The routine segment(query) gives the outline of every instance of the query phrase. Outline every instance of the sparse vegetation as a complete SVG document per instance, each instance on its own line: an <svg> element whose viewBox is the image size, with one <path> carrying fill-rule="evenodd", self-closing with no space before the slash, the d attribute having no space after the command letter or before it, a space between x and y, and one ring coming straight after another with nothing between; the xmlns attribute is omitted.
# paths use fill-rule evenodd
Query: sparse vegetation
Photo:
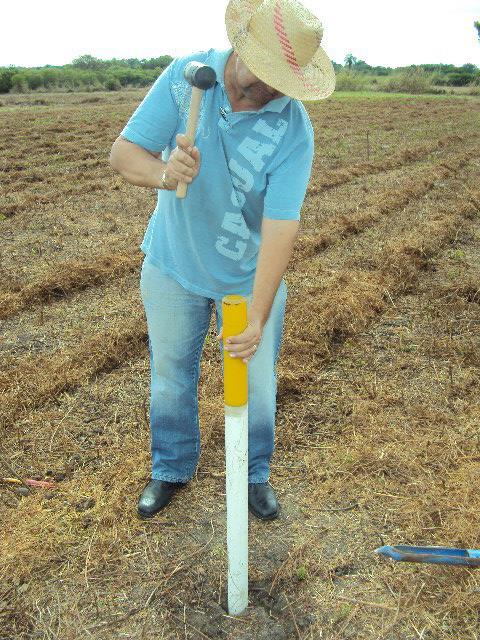
<svg viewBox="0 0 480 640"><path fill-rule="evenodd" d="M383 87L385 91L389 92L404 93L419 94L428 92L430 85L430 81L428 76L422 69L415 69L390 77Z"/></svg>
<svg viewBox="0 0 480 640"><path fill-rule="evenodd" d="M0 637L7 640L153 638L163 634L165 640L215 638L296 640L392 639L470 640L478 634L480 575L473 570L388 562L372 552L379 544L432 544L476 548L480 546L478 431L480 420L480 270L479 111L476 97L337 94L320 103L306 103L317 139L312 177L302 212L301 229L287 273L288 297L284 337L278 370L276 445L271 478L282 506L281 519L267 523L250 519L249 608L238 621L226 615L225 498L223 400L220 358L215 340L206 340L199 389L202 456L195 478L165 511L149 522L136 520L136 500L150 472L148 408L149 372L147 329L139 292L140 242L156 202L156 191L128 185L107 164L110 146L147 89L95 93L5 94L0 120L7 142L0 150L0 230L2 238L0 305L2 367L0 371L0 475L53 481L56 488L21 491L0 479Z"/></svg>

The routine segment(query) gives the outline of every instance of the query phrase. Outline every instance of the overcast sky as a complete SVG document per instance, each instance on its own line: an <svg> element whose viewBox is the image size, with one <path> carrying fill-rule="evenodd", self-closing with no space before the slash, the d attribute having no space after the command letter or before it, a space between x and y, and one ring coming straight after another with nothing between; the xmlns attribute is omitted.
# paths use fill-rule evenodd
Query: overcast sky
<svg viewBox="0 0 480 640"><path fill-rule="evenodd" d="M86 0L72 4L55 0L10 0L1 4L2 32L0 42L0 66L28 66L63 65L86 53L102 59L119 58L149 58L166 54L176 56L213 47L227 49L229 45L224 26L224 16L227 0L155 0L138 0L130 3L108 0ZM460 65L471 62L480 67L480 48L473 25L474 20L480 20L480 0L403 0L395 2L384 0L303 0L303 4L321 20L324 26L323 47L332 60L342 63L348 52L372 65L398 66L426 63L449 63Z"/></svg>

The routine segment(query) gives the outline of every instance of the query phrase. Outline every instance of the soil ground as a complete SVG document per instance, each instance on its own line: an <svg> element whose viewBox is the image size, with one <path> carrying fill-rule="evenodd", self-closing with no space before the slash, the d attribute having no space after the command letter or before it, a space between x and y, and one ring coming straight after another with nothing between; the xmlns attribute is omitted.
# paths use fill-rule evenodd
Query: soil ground
<svg viewBox="0 0 480 640"><path fill-rule="evenodd" d="M249 608L237 619L226 614L226 549L223 390L214 318L204 348L199 389L202 456L194 479L153 520L141 521L136 517L136 502L150 472L148 411L149 377L146 323L139 292L140 242L157 197L154 190L130 186L108 166L109 149L145 92L131 91L117 93L4 96L0 108L0 283L0 476L53 481L54 488L26 488L0 480L0 640L151 638L259 640L355 639L396 640L473 640L480 636L480 579L475 569L391 562L373 553L382 544L441 545L480 548L480 499L477 491L480 468L480 100L462 97L333 98L306 105L316 132L315 163L302 214L301 231L286 276L288 295L284 337L278 368L276 444L270 479L282 506L280 519L268 522L249 520Z"/></svg>

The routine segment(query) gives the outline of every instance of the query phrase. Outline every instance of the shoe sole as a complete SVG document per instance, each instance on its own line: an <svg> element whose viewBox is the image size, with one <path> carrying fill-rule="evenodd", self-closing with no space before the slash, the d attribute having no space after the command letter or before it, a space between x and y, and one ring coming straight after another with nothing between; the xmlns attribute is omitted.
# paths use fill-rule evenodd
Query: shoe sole
<svg viewBox="0 0 480 640"><path fill-rule="evenodd" d="M161 508L155 511L150 513L146 513L139 510L137 510L137 513L140 519L144 520L152 518L166 507L161 507Z"/></svg>
<svg viewBox="0 0 480 640"><path fill-rule="evenodd" d="M137 512L140 518L144 519L148 519L153 517L161 511L165 509L170 503L170 500L168 503L159 508L152 512L144 512L137 508Z"/></svg>
<svg viewBox="0 0 480 640"><path fill-rule="evenodd" d="M248 510L259 519L264 520L272 520L277 518L280 514L280 508L276 508L278 509L272 514L268 516L263 516L256 511L249 505Z"/></svg>

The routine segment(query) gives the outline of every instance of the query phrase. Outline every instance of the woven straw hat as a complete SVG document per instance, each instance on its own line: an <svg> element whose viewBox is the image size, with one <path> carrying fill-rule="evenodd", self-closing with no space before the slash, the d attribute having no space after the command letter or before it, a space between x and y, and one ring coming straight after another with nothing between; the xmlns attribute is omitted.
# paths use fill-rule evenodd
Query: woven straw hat
<svg viewBox="0 0 480 640"><path fill-rule="evenodd" d="M230 0L226 10L225 18L227 34L232 46L249 70L265 83L292 98L303 100L315 100L327 98L335 89L335 72L331 61L320 45L323 33L322 23L296 0Z"/></svg>

